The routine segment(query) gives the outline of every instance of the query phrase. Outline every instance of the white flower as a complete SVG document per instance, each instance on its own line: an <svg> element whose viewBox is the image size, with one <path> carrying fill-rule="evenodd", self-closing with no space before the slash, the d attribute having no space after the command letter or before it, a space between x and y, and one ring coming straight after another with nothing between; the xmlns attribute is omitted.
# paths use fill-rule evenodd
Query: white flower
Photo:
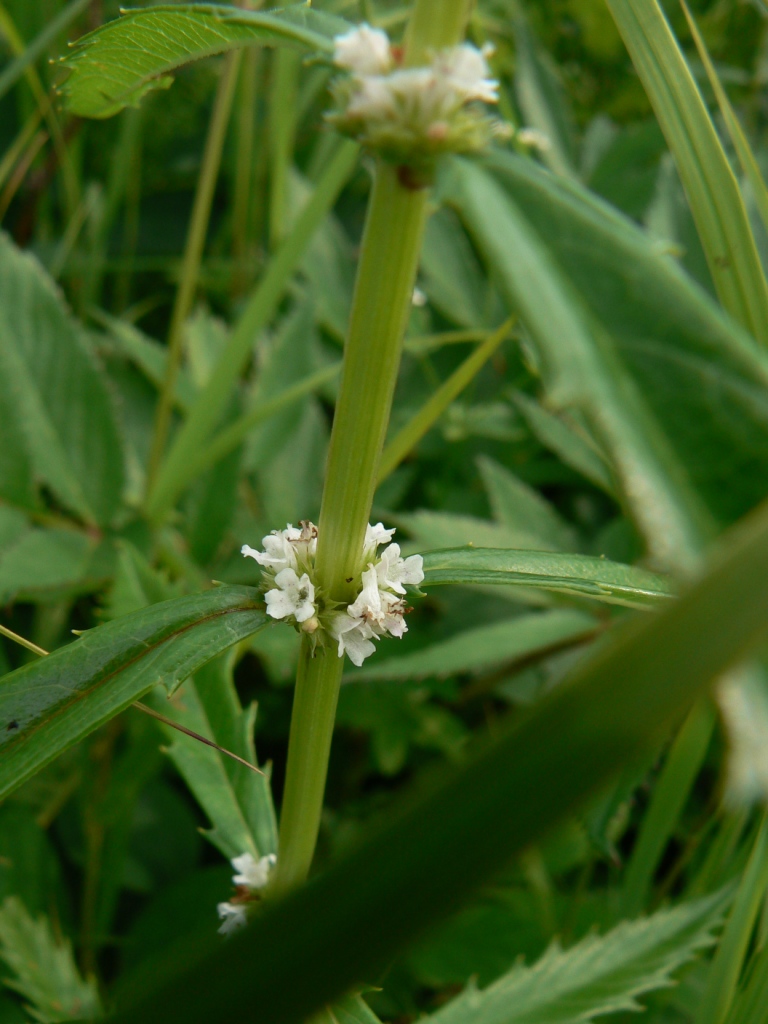
<svg viewBox="0 0 768 1024"><path fill-rule="evenodd" d="M374 525L368 524L365 537L365 548L371 545L378 546L384 543L389 543L393 535L396 531L395 528L385 529L382 522L380 522Z"/></svg>
<svg viewBox="0 0 768 1024"><path fill-rule="evenodd" d="M217 910L219 917L224 922L218 930L220 934L229 934L243 927L247 924L247 919L245 907L241 905L235 905L229 902L221 902L217 904Z"/></svg>
<svg viewBox="0 0 768 1024"><path fill-rule="evenodd" d="M391 69L393 62L389 38L383 30L373 29L365 23L343 35L334 38L334 64L360 75L378 75L385 74Z"/></svg>
<svg viewBox="0 0 768 1024"><path fill-rule="evenodd" d="M405 609L403 603L396 595L380 589L376 567L372 565L362 574L363 588L355 602L348 607L348 614L354 618L365 621L378 636L386 632L398 637L408 630L403 615Z"/></svg>
<svg viewBox="0 0 768 1024"><path fill-rule="evenodd" d="M360 667L365 659L375 652L375 645L371 642L371 638L377 635L363 619L355 619L345 612L335 614L331 624L331 632L338 642L338 656L343 657L345 652L355 666Z"/></svg>
<svg viewBox="0 0 768 1024"><path fill-rule="evenodd" d="M439 52L432 61L432 68L445 79L461 102L480 101L495 104L498 100L498 82L489 77L490 71L486 59L493 51L492 47L484 46L481 52L468 43Z"/></svg>
<svg viewBox="0 0 768 1024"><path fill-rule="evenodd" d="M382 551L380 559L375 568L379 587L390 589L401 595L405 594L404 583L415 584L421 583L424 578L423 567L423 559L421 555L413 555L404 560L400 555L400 546L394 542Z"/></svg>
<svg viewBox="0 0 768 1024"><path fill-rule="evenodd" d="M274 531L261 539L265 552L260 552L246 544L242 545L241 552L244 556L253 558L261 565L276 572L285 568L299 569L300 559L302 563L315 556L317 541L317 529L311 522L303 521L300 529L288 524L284 531Z"/></svg>
<svg viewBox="0 0 768 1024"><path fill-rule="evenodd" d="M293 568L284 568L275 577L276 589L269 590L265 596L265 600L268 614L275 619L280 619L292 616L300 623L311 618L315 613L315 588L306 572L300 578Z"/></svg>
<svg viewBox="0 0 768 1024"><path fill-rule="evenodd" d="M232 859L231 864L237 873L233 877L233 884L241 886L245 886L251 889L262 889L267 883L269 874L276 861L276 856L272 854L265 855L257 861L251 853L247 852Z"/></svg>

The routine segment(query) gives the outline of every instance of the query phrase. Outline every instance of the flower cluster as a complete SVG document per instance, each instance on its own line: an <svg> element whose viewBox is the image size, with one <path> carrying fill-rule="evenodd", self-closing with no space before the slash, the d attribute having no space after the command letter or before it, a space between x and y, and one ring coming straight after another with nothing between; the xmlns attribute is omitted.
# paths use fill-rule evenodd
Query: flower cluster
<svg viewBox="0 0 768 1024"><path fill-rule="evenodd" d="M501 125L487 116L477 103L497 103L498 83L491 78L487 58L493 50L487 46L480 50L467 43L433 53L429 66L414 68L400 68L401 51L391 45L386 33L364 24L334 39L334 64L350 74L337 80L332 87L339 109L328 117L339 130L388 157L403 162L423 162L443 152L467 152L482 148Z"/></svg>
<svg viewBox="0 0 768 1024"><path fill-rule="evenodd" d="M247 906L259 899L258 892L266 886L270 873L276 862L275 854L265 855L257 861L251 853L246 853L232 859L231 863L236 872L233 878L233 883L236 887L236 894L231 901L217 903L217 910L219 917L223 922L218 931L222 934L228 934L247 924Z"/></svg>
<svg viewBox="0 0 768 1024"><path fill-rule="evenodd" d="M263 539L264 552L243 544L242 554L253 558L261 565L267 612L272 618L288 621L304 632L313 634L315 641L334 644L340 658L346 654L357 667L375 650L373 641L387 635L400 638L407 630L406 621L405 584L418 585L424 578L422 557L418 554L403 559L398 543L390 543L395 529L386 530L381 523L367 526L358 579L352 578L358 592L354 601L346 606L323 600L314 581L314 564L317 542L317 527L304 520L298 529L289 524L284 531L274 531ZM380 545L387 546L379 553Z"/></svg>

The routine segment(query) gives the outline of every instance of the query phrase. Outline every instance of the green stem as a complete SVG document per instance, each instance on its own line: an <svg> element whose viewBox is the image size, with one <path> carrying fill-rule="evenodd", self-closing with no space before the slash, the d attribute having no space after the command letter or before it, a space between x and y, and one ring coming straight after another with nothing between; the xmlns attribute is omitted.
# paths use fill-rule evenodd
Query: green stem
<svg viewBox="0 0 768 1024"><path fill-rule="evenodd" d="M344 661L333 651L320 651L312 658L309 639L304 638L298 669L291 723L285 792L281 809L279 857L272 890L279 893L302 883L306 878L313 856L319 829L336 708Z"/></svg>
<svg viewBox="0 0 768 1024"><path fill-rule="evenodd" d="M399 365L403 335L409 314L427 207L427 191L405 188L399 181L397 167L378 161L363 240L338 401L336 405L319 526L316 572L319 585L328 597L342 601L349 597L348 578L357 575Z"/></svg>
<svg viewBox="0 0 768 1024"><path fill-rule="evenodd" d="M363 237L339 394L335 410L319 524L315 583L326 600L348 603L354 596L349 580L359 575L361 557L399 366L427 213L427 189L409 187L400 169L378 158ZM317 839L343 661L331 648L312 657L310 641L303 641L290 734L287 773L280 828L279 857L273 885L278 892L300 884L308 875ZM415 53L426 55L430 50L459 43L466 22L467 0L417 0L408 34L412 65Z"/></svg>
<svg viewBox="0 0 768 1024"><path fill-rule="evenodd" d="M169 336L167 368L157 408L148 474L148 490L153 485L165 450L173 404L176 381L181 363L184 325L191 310L196 292L215 188L219 173L224 142L229 122L242 53L235 52L227 55L221 79L218 87L207 138L190 221L182 266L181 277L172 314Z"/></svg>

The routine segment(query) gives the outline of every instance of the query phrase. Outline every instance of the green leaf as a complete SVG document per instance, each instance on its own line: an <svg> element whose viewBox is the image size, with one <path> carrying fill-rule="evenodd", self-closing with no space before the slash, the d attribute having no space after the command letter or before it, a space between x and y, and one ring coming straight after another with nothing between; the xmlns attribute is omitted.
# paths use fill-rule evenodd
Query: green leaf
<svg viewBox="0 0 768 1024"><path fill-rule="evenodd" d="M591 935L572 948L564 951L554 944L533 966L517 965L506 975L482 991L472 987L429 1017L431 1024L545 1024L573 1024L577 1021L587 1023L604 1014L643 1009L636 997L653 990L670 986L671 974L714 941L712 931L722 922L722 913L728 901L719 893L704 899L659 912L648 918L622 923L604 936Z"/></svg>
<svg viewBox="0 0 768 1024"><path fill-rule="evenodd" d="M227 773L224 763L227 759L218 751L168 726L160 726L171 742L166 751L214 827L204 833L228 860L249 851L253 856L275 851L259 849L249 827ZM147 695L144 702L169 719L207 738L213 738L212 729L199 699L194 681L190 678L169 702L162 693L156 691Z"/></svg>
<svg viewBox="0 0 768 1024"><path fill-rule="evenodd" d="M560 175L575 177L574 126L566 95L554 64L548 54L541 52L532 36L526 21L521 12L515 19L516 63L515 86L518 103L525 119L525 126L535 128L545 136L548 145L542 148L541 157L551 170Z"/></svg>
<svg viewBox="0 0 768 1024"><path fill-rule="evenodd" d="M36 474L69 509L92 522L108 524L119 506L123 485L123 453L115 416L102 371L66 309L53 283L34 258L19 251L7 235L0 234L0 350L0 411L14 423L13 447L27 453Z"/></svg>
<svg viewBox="0 0 768 1024"><path fill-rule="evenodd" d="M63 529L36 529L27 531L14 543L0 551L0 604L6 604L19 597L27 600L54 599L62 593L95 589L103 581L95 577L89 579L88 574L97 542L80 531Z"/></svg>
<svg viewBox="0 0 768 1024"><path fill-rule="evenodd" d="M478 671L540 653L569 641L573 642L580 638L591 636L597 626L593 616L574 610L554 610L547 612L530 614L465 631L408 655L393 657L349 673L349 681L390 680L410 680L428 677L444 677L470 671Z"/></svg>
<svg viewBox="0 0 768 1024"><path fill-rule="evenodd" d="M548 239L543 239L530 223L523 207L515 204L479 166L455 162L461 207L472 231L499 278L500 285L512 309L518 310L544 357L545 382L552 406L577 408L587 419L599 440L611 454L613 467L653 556L664 564L692 564L698 554L704 529L698 498L689 485L684 469L650 413L645 400L615 352L609 335L585 306L583 299L559 266Z"/></svg>
<svg viewBox="0 0 768 1024"><path fill-rule="evenodd" d="M205 834L229 860L249 850L254 856L275 851L277 846L276 822L268 777L257 774L211 747L164 724L162 729L172 742L166 751L214 827ZM145 703L170 720L209 739L252 764L257 764L253 738L256 712L255 704L243 711L234 684L232 659L228 654L218 657L200 669L168 700L158 687L146 696ZM170 595L170 587L133 546L123 543L114 589L120 596L123 609L130 602L130 610L135 611Z"/></svg>
<svg viewBox="0 0 768 1024"><path fill-rule="evenodd" d="M103 1015L95 979L84 980L78 972L69 941L55 939L50 923L42 916L36 920L29 914L21 901L14 897L8 897L0 908L0 955L13 973L12 977L3 979L6 985L19 993L30 1005L26 1008L34 1020L47 1024L54 1024L74 1020L95 1020Z"/></svg>
<svg viewBox="0 0 768 1024"><path fill-rule="evenodd" d="M554 452L569 466L612 496L615 489L608 466L602 454L596 448L592 439L584 436L527 395L518 391L513 397L513 402L525 419L530 429L542 445Z"/></svg>
<svg viewBox="0 0 768 1024"><path fill-rule="evenodd" d="M517 585L590 598L604 602L642 608L665 602L673 596L673 588L666 577L638 568L587 555L501 549L460 548L429 552L424 555L424 580L420 586L424 588L451 583L472 584Z"/></svg>
<svg viewBox="0 0 768 1024"><path fill-rule="evenodd" d="M538 541L528 534L491 521L470 516L427 510L419 510L412 513L398 514L396 520L412 537L418 549L423 551L468 545L475 547L513 549L535 547Z"/></svg>
<svg viewBox="0 0 768 1024"><path fill-rule="evenodd" d="M185 936L182 947L169 950L167 962L156 960L144 985L134 985L128 1002L114 1015L114 1024L163 1024L174 1017L190 1024L247 1017L254 1005L269 1024L294 1024L387 967L404 945L459 907L469 894L600 790L625 764L636 763L727 668L747 657L768 631L768 509L764 508L724 540L719 558L688 592L658 615L636 617L630 627L597 649L594 656L511 727L495 726L493 741L397 809L390 810L378 829L301 889L269 904L243 933L221 947L208 932Z"/></svg>
<svg viewBox="0 0 768 1024"><path fill-rule="evenodd" d="M663 11L656 0L606 0L651 102L673 155L691 207L717 293L728 312L762 343L768 343L768 288L738 184L695 81Z"/></svg>
<svg viewBox="0 0 768 1024"><path fill-rule="evenodd" d="M564 522L552 504L542 497L539 492L522 481L505 467L486 456L479 456L478 466L490 503L494 518L506 528L523 535L530 534L531 544L519 546L556 551L573 549L576 545L575 530L568 524Z"/></svg>
<svg viewBox="0 0 768 1024"><path fill-rule="evenodd" d="M71 55L60 60L70 73L61 90L67 109L79 117L108 118L128 106L136 106L147 92L172 84L169 73L188 62L248 45L289 46L307 52L332 53L333 37L348 30L350 25L339 17L299 4L264 13L213 4L178 4L125 12L123 16L78 40Z"/></svg>
<svg viewBox="0 0 768 1024"><path fill-rule="evenodd" d="M672 565L695 559L710 526L700 493L718 519L727 522L753 506L764 495L753 474L768 472L768 364L747 338L656 248L650 238L580 188L555 179L525 161L499 153L488 161L504 188L477 166L461 163L453 193L480 246L495 271L511 307L519 309L535 341L550 407L578 413L608 455L624 496L659 561ZM734 487L735 465L742 467Z"/></svg>
<svg viewBox="0 0 768 1024"><path fill-rule="evenodd" d="M257 592L246 587L222 587L196 595L167 601L85 632L79 639L44 658L10 673L0 681L0 797L7 794L62 752L134 702L158 683L171 690L222 650L262 628L268 622Z"/></svg>

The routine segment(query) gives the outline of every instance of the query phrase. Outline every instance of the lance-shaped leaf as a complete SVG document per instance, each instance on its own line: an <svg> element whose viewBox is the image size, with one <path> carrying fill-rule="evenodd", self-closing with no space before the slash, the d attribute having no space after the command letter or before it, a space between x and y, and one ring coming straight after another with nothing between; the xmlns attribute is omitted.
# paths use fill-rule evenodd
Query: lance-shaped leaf
<svg viewBox="0 0 768 1024"><path fill-rule="evenodd" d="M83 37L74 44L73 53L60 61L71 72L61 90L70 113L85 117L106 118L131 105L136 106L149 91L170 87L173 80L169 73L189 62L252 44L289 46L306 52L327 54L333 51L333 37L346 31L350 26L341 18L310 8L308 4L299 4L267 12L255 12L216 4L178 4L124 12L122 17Z"/></svg>
<svg viewBox="0 0 768 1024"><path fill-rule="evenodd" d="M646 607L670 599L674 593L667 577L638 568L592 556L536 551L467 547L430 552L424 555L424 581L419 585L423 588L447 584L519 585L590 598L607 603L636 607Z"/></svg>
<svg viewBox="0 0 768 1024"><path fill-rule="evenodd" d="M638 617L537 705L531 713L444 777L441 783L388 814L377 831L298 891L266 904L256 921L224 946L215 944L209 932L186 936L181 947L170 951L165 964L157 957L144 979L136 979L127 1004L114 1016L114 1024L165 1024L172 1019L191 1024L247 1019L257 1005L260 1019L275 1024L296 1024L363 980L377 976L406 943L461 905L471 892L583 803L624 766L636 762L728 666L746 657L768 632L768 507L732 535L721 557L695 586L657 615Z"/></svg>
<svg viewBox="0 0 768 1024"><path fill-rule="evenodd" d="M210 591L157 604L86 632L75 642L34 663L22 667L0 680L0 797L7 794L62 752L131 704L158 683L172 689L221 651L262 628L268 621L257 591L246 587L222 587Z"/></svg>

